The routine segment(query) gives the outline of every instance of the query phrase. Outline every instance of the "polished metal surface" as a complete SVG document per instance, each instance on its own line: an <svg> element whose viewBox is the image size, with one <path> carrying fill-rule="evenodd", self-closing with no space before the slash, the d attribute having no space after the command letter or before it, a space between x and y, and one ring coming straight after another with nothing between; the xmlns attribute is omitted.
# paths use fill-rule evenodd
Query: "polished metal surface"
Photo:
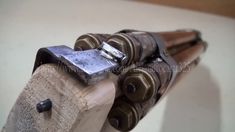
<svg viewBox="0 0 235 132"><path fill-rule="evenodd" d="M116 62L121 63L126 60L126 55L120 51L106 43L107 42L103 42L100 48L101 54L103 57L110 59Z"/></svg>

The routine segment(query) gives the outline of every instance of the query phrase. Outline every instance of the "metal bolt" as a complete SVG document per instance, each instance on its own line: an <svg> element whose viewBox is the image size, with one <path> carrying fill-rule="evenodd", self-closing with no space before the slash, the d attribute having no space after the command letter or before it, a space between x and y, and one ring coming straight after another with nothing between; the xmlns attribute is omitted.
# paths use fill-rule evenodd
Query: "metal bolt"
<svg viewBox="0 0 235 132"><path fill-rule="evenodd" d="M122 84L122 90L125 96L130 100L134 102L141 102L145 101L149 99L154 96L155 90L155 82L152 76L147 70L138 68L136 69L134 69L127 72L123 80L121 86Z"/></svg>
<svg viewBox="0 0 235 132"><path fill-rule="evenodd" d="M88 36L89 37L83 38L81 38L76 41L75 46L76 47L74 47L76 51L83 50L85 50L97 48L96 43L93 39L92 41L92 38Z"/></svg>
<svg viewBox="0 0 235 132"><path fill-rule="evenodd" d="M133 47L130 40L128 38L121 34L114 34L116 35L112 35L108 40L107 43L108 43L115 48L124 53L127 57L126 56L125 61L122 62L123 65L126 64L130 65L128 64L132 63L133 55L134 55L133 52Z"/></svg>
<svg viewBox="0 0 235 132"><path fill-rule="evenodd" d="M36 106L37 111L40 113L47 111L49 111L52 107L52 103L50 99L46 99L46 100L39 102Z"/></svg>
<svg viewBox="0 0 235 132"><path fill-rule="evenodd" d="M119 127L120 123L119 119L115 118L110 118L112 119L109 119L110 124L114 127L117 128Z"/></svg>
<svg viewBox="0 0 235 132"><path fill-rule="evenodd" d="M126 102L127 100L123 98L118 98L115 102L112 108L109 113L108 118L108 120L111 126L120 131L129 131L133 128L135 127L139 120L140 115L139 114L137 110L133 104L130 104L130 102Z"/></svg>
<svg viewBox="0 0 235 132"><path fill-rule="evenodd" d="M136 91L136 86L131 83L127 85L127 92L130 93L135 93Z"/></svg>

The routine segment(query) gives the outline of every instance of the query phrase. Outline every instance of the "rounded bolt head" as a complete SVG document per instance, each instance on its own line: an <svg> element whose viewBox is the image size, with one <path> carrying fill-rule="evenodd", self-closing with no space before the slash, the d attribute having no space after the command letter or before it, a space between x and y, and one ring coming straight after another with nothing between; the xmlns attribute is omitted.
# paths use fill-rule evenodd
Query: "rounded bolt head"
<svg viewBox="0 0 235 132"><path fill-rule="evenodd" d="M52 103L50 99L46 99L46 100L39 102L36 106L37 111L40 113L51 110L52 106Z"/></svg>

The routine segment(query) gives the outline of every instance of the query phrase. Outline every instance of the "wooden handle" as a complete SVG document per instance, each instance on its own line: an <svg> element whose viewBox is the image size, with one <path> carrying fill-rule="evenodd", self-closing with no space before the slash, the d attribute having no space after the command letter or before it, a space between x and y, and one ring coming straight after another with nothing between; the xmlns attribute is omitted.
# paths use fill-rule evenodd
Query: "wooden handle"
<svg viewBox="0 0 235 132"><path fill-rule="evenodd" d="M56 65L46 64L39 67L35 72L21 94L19 96L15 104L10 113L6 124L2 130L7 132L26 131L36 131L43 132L50 131L73 132L73 131L80 132L86 132L84 131L95 132L100 131L106 119L108 113L113 103L115 96L115 88L114 83L110 80L105 80L93 86L85 86L80 83L76 78L72 76L64 70L59 69ZM36 104L41 101L46 99L49 98L52 102L52 109L49 111L41 113L38 113L36 109Z"/></svg>
<svg viewBox="0 0 235 132"><path fill-rule="evenodd" d="M195 41L196 40L199 38L199 32L195 31L187 31L189 32L183 31L177 31L173 32L162 32L156 33L161 36L166 43L166 47L169 48L176 46L182 45L182 44Z"/></svg>
<svg viewBox="0 0 235 132"><path fill-rule="evenodd" d="M173 57L178 64L178 65L182 65L182 63L185 67L186 66L192 62L197 58L204 52L206 47L205 48L205 43L201 41L199 41L199 42L189 48L186 49L182 51L177 54L176 53Z"/></svg>

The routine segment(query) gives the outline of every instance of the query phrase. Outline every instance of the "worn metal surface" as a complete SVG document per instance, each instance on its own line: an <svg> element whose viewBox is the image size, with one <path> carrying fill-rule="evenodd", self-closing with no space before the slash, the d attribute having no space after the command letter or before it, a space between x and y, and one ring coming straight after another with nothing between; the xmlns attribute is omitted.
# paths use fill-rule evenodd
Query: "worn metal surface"
<svg viewBox="0 0 235 132"><path fill-rule="evenodd" d="M110 122L113 127L119 130L124 131L131 130L147 113L154 105L168 93L170 88L175 84L178 76L177 75L183 71L179 68L182 68L181 63L185 63L187 68L189 63L195 60L206 48L200 48L207 46L202 46L200 32L193 30L182 30L174 32L147 32L132 30L123 30L110 37L108 41L113 46L127 54L128 59L129 63L127 65L131 63L143 62L142 64L137 66L136 68L130 69L123 75L119 79L119 86L123 93L123 97L118 98L110 112L108 117ZM193 48L192 53L185 52ZM124 103L118 103L120 102L126 102Z"/></svg>
<svg viewBox="0 0 235 132"><path fill-rule="evenodd" d="M100 48L99 47L101 55L106 58L109 59L110 59L118 63L119 63L123 64L124 62L125 60L126 62L126 55L120 51L111 46L105 42L103 42Z"/></svg>
<svg viewBox="0 0 235 132"><path fill-rule="evenodd" d="M176 82L178 73L183 71L179 68L181 63L185 63L186 65L183 69L193 62L196 58L198 59L201 53L205 51L206 47L202 41L200 36L200 32L193 30L183 30L172 32L149 32L126 29L127 30L122 30L108 37L103 34L87 34L83 35L76 41L75 50L65 46L57 46L39 49L36 60L34 70L42 64L49 63L56 63L75 75L86 84L90 85L94 84L103 79L111 72L118 76L117 87L120 89L121 93L115 102L109 114L108 119L111 125L115 128L122 131L128 131L134 128L138 123L147 113L169 90ZM116 72L117 68L119 72Z"/></svg>
<svg viewBox="0 0 235 132"><path fill-rule="evenodd" d="M57 46L45 48L42 48L38 51L35 63L34 69L33 71L39 66L42 64L49 63L55 63L59 64L60 68L66 68L61 70L69 70L70 71L76 74L78 78L84 82L84 83L89 85L94 84L103 79L107 77L108 74L112 69L117 68L122 61L125 60L125 54L108 45L107 43L103 43L101 47L98 49L94 49L82 51L75 51L72 49L66 46Z"/></svg>
<svg viewBox="0 0 235 132"><path fill-rule="evenodd" d="M155 41L152 36L145 32L139 31L127 30L123 30L113 35L109 38L107 42L112 46L116 48L121 51L127 55L127 61L126 65L130 65L131 64L140 62L144 62L146 58L152 56L156 50L157 48Z"/></svg>
<svg viewBox="0 0 235 132"><path fill-rule="evenodd" d="M158 79L156 75L155 79L152 74L154 72L147 72L151 69L142 68L138 68L136 69L132 69L128 71L125 75L125 79L124 77L120 82L121 87L123 92L128 99L134 102L142 102L148 100L153 97L156 92L156 91L160 85L159 79Z"/></svg>
<svg viewBox="0 0 235 132"><path fill-rule="evenodd" d="M107 40L110 36L109 34L99 34L87 33L89 34L85 34L79 37L76 41L74 46L74 50L86 50L98 48L102 43L103 42Z"/></svg>
<svg viewBox="0 0 235 132"><path fill-rule="evenodd" d="M108 116L108 119L111 125L116 129L120 131L128 131L132 129L136 126L139 121L141 117L141 115L138 110L138 109L140 106L138 105L136 106L125 98L126 97L121 97L117 99L116 100Z"/></svg>

